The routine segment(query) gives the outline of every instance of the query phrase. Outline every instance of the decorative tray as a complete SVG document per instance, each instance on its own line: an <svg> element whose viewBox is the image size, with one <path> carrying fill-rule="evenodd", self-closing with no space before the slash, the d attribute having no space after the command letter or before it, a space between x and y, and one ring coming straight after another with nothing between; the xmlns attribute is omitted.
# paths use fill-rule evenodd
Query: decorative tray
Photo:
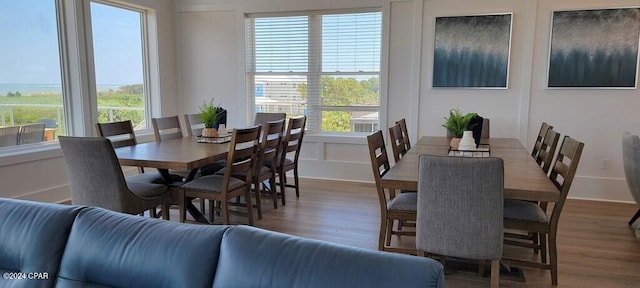
<svg viewBox="0 0 640 288"><path fill-rule="evenodd" d="M210 137L200 136L202 135L197 136L197 142L200 143L212 143L217 144L230 142L231 141L232 133L228 133L224 135L220 135L216 137Z"/></svg>
<svg viewBox="0 0 640 288"><path fill-rule="evenodd" d="M476 149L472 150L462 150L452 149L450 146L448 153L449 156L470 157L490 157L490 148L488 144L480 144Z"/></svg>

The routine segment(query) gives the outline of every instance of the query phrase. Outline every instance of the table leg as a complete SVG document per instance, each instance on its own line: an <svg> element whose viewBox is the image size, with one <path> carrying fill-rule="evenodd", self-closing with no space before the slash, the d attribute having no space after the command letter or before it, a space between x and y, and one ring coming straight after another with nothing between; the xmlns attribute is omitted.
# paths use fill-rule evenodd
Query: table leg
<svg viewBox="0 0 640 288"><path fill-rule="evenodd" d="M187 199L186 206L187 211L189 212L196 221L205 224L211 224L206 218L196 207L192 202L193 198L189 199Z"/></svg>
<svg viewBox="0 0 640 288"><path fill-rule="evenodd" d="M211 224L204 216L195 206L192 202L193 198L189 199L186 199L186 209L192 216L196 221L202 223L207 224ZM168 169L161 169L157 169L167 184L168 183L172 183L172 179ZM192 181L195 176L197 172L197 169L192 169L189 173L187 177L185 178L185 182Z"/></svg>

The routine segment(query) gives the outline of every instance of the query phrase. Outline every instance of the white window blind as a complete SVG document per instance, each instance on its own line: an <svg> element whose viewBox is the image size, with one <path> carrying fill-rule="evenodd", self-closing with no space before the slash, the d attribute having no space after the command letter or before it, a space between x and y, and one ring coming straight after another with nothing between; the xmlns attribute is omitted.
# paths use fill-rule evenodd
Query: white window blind
<svg viewBox="0 0 640 288"><path fill-rule="evenodd" d="M358 132L355 123L378 126L381 33L381 11L368 11L355 13L315 12L305 15L248 15L246 24L247 48L247 78L249 97L255 98L255 112L285 112L291 117L307 115L307 129L311 132Z"/></svg>

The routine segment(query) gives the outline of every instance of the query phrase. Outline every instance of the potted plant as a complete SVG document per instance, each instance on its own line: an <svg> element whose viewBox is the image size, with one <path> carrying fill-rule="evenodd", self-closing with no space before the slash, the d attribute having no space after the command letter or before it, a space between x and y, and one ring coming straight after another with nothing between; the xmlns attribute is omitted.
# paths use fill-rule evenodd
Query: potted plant
<svg viewBox="0 0 640 288"><path fill-rule="evenodd" d="M225 110L219 105L214 105L214 100L213 98L208 102L204 102L202 106L200 106L200 117L205 127L202 131L202 137L217 137L218 135L216 128L219 121L225 112Z"/></svg>
<svg viewBox="0 0 640 288"><path fill-rule="evenodd" d="M450 133L452 137L451 144L450 144L452 148L457 149L464 132L469 130L473 128L470 124L472 119L478 115L475 113L468 113L464 115L461 112L459 108L454 108L449 111L449 117L444 117L446 121L442 126L446 128Z"/></svg>

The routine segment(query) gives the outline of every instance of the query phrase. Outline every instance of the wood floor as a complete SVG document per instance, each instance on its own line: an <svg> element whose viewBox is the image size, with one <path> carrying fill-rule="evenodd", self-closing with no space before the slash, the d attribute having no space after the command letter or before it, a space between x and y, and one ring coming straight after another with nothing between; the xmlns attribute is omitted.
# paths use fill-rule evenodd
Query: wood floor
<svg viewBox="0 0 640 288"><path fill-rule="evenodd" d="M558 287L640 287L640 241L636 240L633 229L627 227L627 222L638 208L634 205L629 204L574 200L568 200L560 220L558 238L559 270ZM380 217L376 192L373 184L301 179L302 188L300 198L296 199L293 189L287 192L287 205L274 210L270 201L263 200L263 220L257 220L255 226L279 232L373 250L377 249L377 239ZM520 282L503 278L500 282L501 287L551 287L550 271L531 268L522 268L526 282ZM489 277L480 278L475 271L457 271L453 270L446 273L446 287L489 287ZM535 257L529 248L505 247L504 255L520 257ZM401 240L397 239L392 240L398 245L409 248L414 246L414 237L403 236ZM232 217L233 223L241 224L247 222L240 217ZM176 211L172 211L172 221L178 220Z"/></svg>

